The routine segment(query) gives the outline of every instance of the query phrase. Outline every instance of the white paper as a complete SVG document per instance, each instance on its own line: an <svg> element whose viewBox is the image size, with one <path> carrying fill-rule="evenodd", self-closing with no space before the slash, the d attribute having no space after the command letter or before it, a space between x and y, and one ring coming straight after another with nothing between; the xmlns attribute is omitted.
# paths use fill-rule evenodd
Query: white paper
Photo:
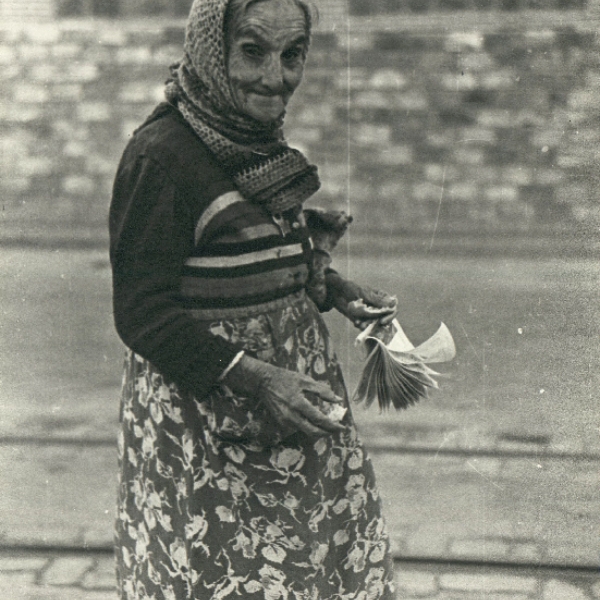
<svg viewBox="0 0 600 600"><path fill-rule="evenodd" d="M382 327L375 321L357 336L355 344L365 349L368 355L358 384L352 399L358 403L364 403L368 408L377 398L380 409L386 409L393 405L398 410L412 405L427 394L428 389L439 387L434 376L440 375L426 364L445 362L455 357L456 349L452 336L446 325L442 322L435 334L416 348L408 338L396 319L390 325Z"/></svg>

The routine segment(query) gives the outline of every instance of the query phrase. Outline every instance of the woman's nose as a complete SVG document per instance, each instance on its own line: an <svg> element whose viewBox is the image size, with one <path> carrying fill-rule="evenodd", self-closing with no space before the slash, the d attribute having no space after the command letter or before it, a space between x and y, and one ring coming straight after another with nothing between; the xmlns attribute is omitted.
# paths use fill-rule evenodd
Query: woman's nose
<svg viewBox="0 0 600 600"><path fill-rule="evenodd" d="M262 74L262 84L271 91L279 91L284 85L284 74L282 65L278 55L270 55L263 65Z"/></svg>

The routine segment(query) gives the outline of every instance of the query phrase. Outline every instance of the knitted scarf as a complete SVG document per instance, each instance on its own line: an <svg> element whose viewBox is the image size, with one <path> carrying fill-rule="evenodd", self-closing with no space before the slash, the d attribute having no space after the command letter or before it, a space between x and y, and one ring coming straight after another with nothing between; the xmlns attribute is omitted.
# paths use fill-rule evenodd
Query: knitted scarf
<svg viewBox="0 0 600 600"><path fill-rule="evenodd" d="M264 124L240 112L235 105L227 74L224 25L225 15L229 0L194 0L186 26L183 60L171 66L171 78L166 84L166 99L175 105L192 128L218 159L244 198L262 205L274 216L292 208L299 210L303 202L317 191L320 185L316 167L309 164L301 152L288 146L282 134L283 116L276 123Z"/></svg>

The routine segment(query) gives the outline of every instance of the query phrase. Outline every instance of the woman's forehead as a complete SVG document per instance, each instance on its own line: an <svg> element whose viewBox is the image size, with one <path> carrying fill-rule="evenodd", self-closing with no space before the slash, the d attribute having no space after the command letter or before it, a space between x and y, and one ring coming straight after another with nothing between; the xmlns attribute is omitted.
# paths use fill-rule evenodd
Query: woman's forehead
<svg viewBox="0 0 600 600"><path fill-rule="evenodd" d="M231 32L234 38L245 36L258 37L266 41L274 41L294 39L307 36L307 21L305 13L294 0L261 0L247 5L244 10L238 12L234 17Z"/></svg>

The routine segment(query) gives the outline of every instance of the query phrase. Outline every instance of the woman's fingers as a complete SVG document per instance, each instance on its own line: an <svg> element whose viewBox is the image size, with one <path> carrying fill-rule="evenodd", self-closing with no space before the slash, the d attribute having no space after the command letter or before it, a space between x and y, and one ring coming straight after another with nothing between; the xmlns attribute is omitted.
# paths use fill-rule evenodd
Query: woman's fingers
<svg viewBox="0 0 600 600"><path fill-rule="evenodd" d="M314 425L301 414L284 405L278 404L275 412L277 418L283 426L290 427L294 430L299 430L308 435L320 437L331 433Z"/></svg>
<svg viewBox="0 0 600 600"><path fill-rule="evenodd" d="M396 316L397 312L395 309L394 311L387 315L382 317L379 319L379 323L383 326L390 324L394 319Z"/></svg>
<svg viewBox="0 0 600 600"><path fill-rule="evenodd" d="M290 383L288 394L279 396L280 405L287 417L306 433L313 435L322 435L341 431L346 428L339 423L332 420L308 399L306 395L314 395L323 400L335 404L343 403L344 399L336 395L326 383L317 381L307 375L295 374L296 380L294 384Z"/></svg>
<svg viewBox="0 0 600 600"><path fill-rule="evenodd" d="M302 390L316 395L323 400L332 403L343 403L344 399L336 395L330 387L326 384L315 380L308 376L302 376Z"/></svg>
<svg viewBox="0 0 600 600"><path fill-rule="evenodd" d="M283 426L290 426L311 436L321 436L345 430L345 426L331 419L308 399L306 395L313 395L325 401L336 404L343 403L343 399L336 395L326 383L317 381L310 376L281 369L277 371L279 376L270 378L264 388L264 393L274 415Z"/></svg>
<svg viewBox="0 0 600 600"><path fill-rule="evenodd" d="M393 321L397 313L397 298L384 292L367 287L364 290L362 301L351 303L349 305L349 312L354 322L355 326L363 330L371 323L376 321L382 325L387 325Z"/></svg>
<svg viewBox="0 0 600 600"><path fill-rule="evenodd" d="M285 423L291 424L308 435L321 436L345 430L345 426L335 422L330 419L301 395L290 398L287 403L279 401L277 407L278 418Z"/></svg>
<svg viewBox="0 0 600 600"><path fill-rule="evenodd" d="M316 428L316 433L320 431L326 433L334 433L345 430L345 426L333 421L330 419L316 407L311 404L308 400L302 398L302 404L296 409L302 416L310 428Z"/></svg>
<svg viewBox="0 0 600 600"><path fill-rule="evenodd" d="M349 318L354 321L371 320L375 320L383 316L395 313L395 309L392 307L375 307L367 305L361 300L360 301L352 302L348 304L346 313Z"/></svg>
<svg viewBox="0 0 600 600"><path fill-rule="evenodd" d="M397 298L383 291L366 286L362 287L362 297L365 302L379 308L394 308L397 303Z"/></svg>

